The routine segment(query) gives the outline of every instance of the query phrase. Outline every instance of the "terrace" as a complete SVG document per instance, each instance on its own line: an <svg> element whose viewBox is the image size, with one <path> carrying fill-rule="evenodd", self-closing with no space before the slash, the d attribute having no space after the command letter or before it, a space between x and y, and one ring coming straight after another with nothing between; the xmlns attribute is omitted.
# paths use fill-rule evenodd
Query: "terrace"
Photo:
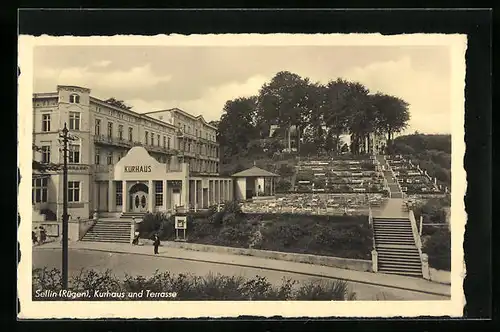
<svg viewBox="0 0 500 332"><path fill-rule="evenodd" d="M289 194L279 195L273 199L258 201L253 201L241 203L242 211L246 213L292 213L318 215L368 215L369 208L376 209L381 208L387 199L381 194L333 194L293 193Z"/></svg>
<svg viewBox="0 0 500 332"><path fill-rule="evenodd" d="M401 190L407 195L436 194L442 193L448 189L438 185L437 184L437 180L432 178L426 171L421 169L418 165L414 165L409 159L406 159L402 156L394 156L387 160L387 161L393 171L395 176L401 187Z"/></svg>
<svg viewBox="0 0 500 332"><path fill-rule="evenodd" d="M356 159L322 159L302 161L298 163L295 187L297 193L382 193L384 189L384 178L377 166L375 160L369 157L360 158L358 155Z"/></svg>

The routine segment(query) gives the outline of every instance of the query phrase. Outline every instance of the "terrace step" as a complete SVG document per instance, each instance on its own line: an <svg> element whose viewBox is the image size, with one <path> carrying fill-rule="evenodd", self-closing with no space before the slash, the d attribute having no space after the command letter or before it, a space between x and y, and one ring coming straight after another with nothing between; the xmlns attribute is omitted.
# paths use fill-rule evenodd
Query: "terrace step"
<svg viewBox="0 0 500 332"><path fill-rule="evenodd" d="M126 243L130 243L130 230L131 224L122 220L111 220L107 219L97 221L95 225L91 227L83 237L81 241L102 242L109 242Z"/></svg>

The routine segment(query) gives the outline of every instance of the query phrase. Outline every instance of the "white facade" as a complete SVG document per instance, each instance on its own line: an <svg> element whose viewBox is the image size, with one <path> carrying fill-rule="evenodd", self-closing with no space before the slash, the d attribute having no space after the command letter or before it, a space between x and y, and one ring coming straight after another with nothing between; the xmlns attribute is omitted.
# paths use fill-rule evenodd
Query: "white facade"
<svg viewBox="0 0 500 332"><path fill-rule="evenodd" d="M146 200L146 211L169 209L176 205L199 207L232 198L232 179L218 177L219 147L216 141L216 128L206 123L202 116L195 116L178 109L142 114L112 105L90 95L90 89L73 86L58 86L56 92L33 94L33 143L43 151L33 153L33 159L44 163L63 164L63 154L60 133L66 123L71 138L68 157L68 206L70 218L86 220L92 218L94 212L121 212L133 207L127 192L138 190L139 186L133 187L133 181L142 183L153 193L158 188L164 189L162 205L156 206L148 193ZM34 172L33 181L33 205L35 210L44 213L48 211L57 216L58 221L62 216L63 193L62 170L47 172L44 179ZM154 167L155 172L125 172L124 166L143 165ZM124 165L124 157L128 156L128 165ZM124 189L126 194L120 198Z"/></svg>

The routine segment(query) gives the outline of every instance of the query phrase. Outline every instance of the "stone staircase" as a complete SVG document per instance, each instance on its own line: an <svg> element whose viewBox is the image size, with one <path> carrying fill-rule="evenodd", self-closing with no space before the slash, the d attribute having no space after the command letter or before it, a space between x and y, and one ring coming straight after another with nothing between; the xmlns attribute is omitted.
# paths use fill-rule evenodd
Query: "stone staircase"
<svg viewBox="0 0 500 332"><path fill-rule="evenodd" d="M123 219L127 219L131 220L132 218L141 219L145 216L146 213L142 212L125 212L121 214L120 218Z"/></svg>
<svg viewBox="0 0 500 332"><path fill-rule="evenodd" d="M95 225L88 230L82 239L82 241L97 242L131 243L130 235L131 227L130 222L116 218L102 218L97 221Z"/></svg>
<svg viewBox="0 0 500 332"><path fill-rule="evenodd" d="M378 272L385 273L395 274L418 277L422 277L422 267L419 252L414 241L411 224L409 219L404 217L400 218L374 217L373 222L374 234L376 250L378 254Z"/></svg>

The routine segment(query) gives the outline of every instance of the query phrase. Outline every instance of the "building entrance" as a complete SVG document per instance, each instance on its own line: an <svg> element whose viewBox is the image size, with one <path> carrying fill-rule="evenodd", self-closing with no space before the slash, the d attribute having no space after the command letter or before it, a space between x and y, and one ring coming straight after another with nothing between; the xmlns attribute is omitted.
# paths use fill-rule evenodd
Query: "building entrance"
<svg viewBox="0 0 500 332"><path fill-rule="evenodd" d="M130 190L131 206L130 210L134 212L147 212L148 206L148 201L149 197L148 192L149 192L148 188L145 184L141 183L136 183L138 184L133 185Z"/></svg>
<svg viewBox="0 0 500 332"><path fill-rule="evenodd" d="M140 191L133 194L132 195L132 211L135 212L146 212L147 210L147 201L148 197L147 193Z"/></svg>

